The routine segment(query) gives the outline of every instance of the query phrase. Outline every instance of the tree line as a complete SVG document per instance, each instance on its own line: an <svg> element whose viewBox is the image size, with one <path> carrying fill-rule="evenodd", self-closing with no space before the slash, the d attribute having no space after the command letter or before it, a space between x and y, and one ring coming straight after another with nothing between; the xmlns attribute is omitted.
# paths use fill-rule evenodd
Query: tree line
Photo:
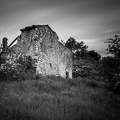
<svg viewBox="0 0 120 120"><path fill-rule="evenodd" d="M88 51L88 46L84 44L84 42L83 41L79 42L76 41L75 38L70 37L66 42L65 45L67 47L72 51L73 55L73 59L79 59L84 57L88 55L93 58L93 59L97 61L100 60L101 56L100 54L93 50Z"/></svg>
<svg viewBox="0 0 120 120"><path fill-rule="evenodd" d="M118 35L116 35L112 38L110 38L105 41L108 45L107 49L106 47L107 54L109 54L109 56L101 58L101 55L95 51L93 50L90 51L89 52L87 44L86 46L83 41L79 42L77 42L74 38L70 37L65 44L65 46L69 48L72 51L73 55L73 61L75 60L79 60L84 58L87 59L88 57L94 59L92 60L96 60L94 62L95 64L97 60L97 66L94 67L96 67L98 72L97 73L98 76L102 76L105 82L106 82L110 85L107 87L111 90L114 90L115 92L120 94L120 39ZM79 68L79 65L78 66Z"/></svg>

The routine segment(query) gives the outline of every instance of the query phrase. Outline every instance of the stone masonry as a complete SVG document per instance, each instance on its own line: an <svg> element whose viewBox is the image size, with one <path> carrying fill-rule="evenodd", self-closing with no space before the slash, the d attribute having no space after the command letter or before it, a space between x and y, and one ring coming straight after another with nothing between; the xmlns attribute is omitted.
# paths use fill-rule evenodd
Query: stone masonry
<svg viewBox="0 0 120 120"><path fill-rule="evenodd" d="M23 28L25 29L21 29L21 35L17 37L17 43L11 47L15 53L22 53L22 55L31 56L35 61L36 68L36 72L37 74L41 74L45 76L47 75L51 75L60 76L66 78L72 78L72 52L61 43L58 41L59 39L56 33L47 25L32 25L34 26L30 26Z"/></svg>

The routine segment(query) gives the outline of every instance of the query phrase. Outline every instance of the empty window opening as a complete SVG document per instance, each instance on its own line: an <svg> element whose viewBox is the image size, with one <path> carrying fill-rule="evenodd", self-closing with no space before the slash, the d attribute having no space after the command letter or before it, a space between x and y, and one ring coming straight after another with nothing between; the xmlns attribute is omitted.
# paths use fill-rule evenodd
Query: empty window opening
<svg viewBox="0 0 120 120"><path fill-rule="evenodd" d="M50 62L50 67L52 70L52 64Z"/></svg>
<svg viewBox="0 0 120 120"><path fill-rule="evenodd" d="M69 78L69 72L66 71L66 78Z"/></svg>

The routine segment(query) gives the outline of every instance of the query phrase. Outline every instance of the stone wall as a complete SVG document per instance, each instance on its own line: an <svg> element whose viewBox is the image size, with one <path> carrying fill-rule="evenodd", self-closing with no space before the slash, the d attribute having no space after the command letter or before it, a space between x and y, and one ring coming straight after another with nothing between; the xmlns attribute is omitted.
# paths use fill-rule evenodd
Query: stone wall
<svg viewBox="0 0 120 120"><path fill-rule="evenodd" d="M21 35L18 37L17 42L13 47L15 49L14 51L20 52L24 55L31 56L36 62L36 72L37 74L48 75L52 75L61 76L66 78L66 76L67 74L67 77L72 78L72 52L61 43L58 41L59 39L56 33L47 25L32 25L34 26L30 26L23 29L21 29Z"/></svg>

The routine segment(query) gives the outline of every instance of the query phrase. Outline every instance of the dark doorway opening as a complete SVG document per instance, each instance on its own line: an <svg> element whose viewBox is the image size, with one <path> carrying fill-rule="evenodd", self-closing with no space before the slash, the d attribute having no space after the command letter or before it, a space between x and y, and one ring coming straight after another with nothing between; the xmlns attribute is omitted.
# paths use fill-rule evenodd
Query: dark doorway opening
<svg viewBox="0 0 120 120"><path fill-rule="evenodd" d="M66 72L66 78L69 78L69 72Z"/></svg>

